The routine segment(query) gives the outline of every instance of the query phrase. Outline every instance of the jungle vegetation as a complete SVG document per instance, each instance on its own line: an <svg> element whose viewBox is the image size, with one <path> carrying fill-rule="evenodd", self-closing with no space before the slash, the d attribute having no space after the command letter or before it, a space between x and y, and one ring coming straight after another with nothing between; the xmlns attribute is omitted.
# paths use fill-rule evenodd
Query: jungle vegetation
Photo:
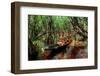
<svg viewBox="0 0 100 76"><path fill-rule="evenodd" d="M78 41L83 42L79 45L83 44L82 45L84 44L84 47L87 48L88 32L88 18L86 17L75 17L71 16L73 17L69 16L54 16L38 15L28 15L28 50L29 60L36 60L43 59L41 55L45 50L43 50L49 46L51 46L55 47L55 45L59 43L60 40L61 42L61 37L62 37L64 44L68 39L70 40L71 38L72 42L75 41L80 42ZM70 38L69 36L70 34ZM75 44L74 46L76 46Z"/></svg>

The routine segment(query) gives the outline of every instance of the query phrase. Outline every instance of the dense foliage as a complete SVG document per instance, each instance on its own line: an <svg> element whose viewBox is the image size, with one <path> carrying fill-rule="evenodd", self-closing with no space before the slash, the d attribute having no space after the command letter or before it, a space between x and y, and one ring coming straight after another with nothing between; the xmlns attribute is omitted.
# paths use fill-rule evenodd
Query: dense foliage
<svg viewBox="0 0 100 76"><path fill-rule="evenodd" d="M87 43L88 25L87 27L88 23L88 18L86 17L77 17L61 16L52 16L36 15L29 15L28 18L28 36L29 46L28 44L29 51L35 51L37 54L38 52L38 59L40 59L39 57L41 53L42 51L43 53L43 49L51 45L57 44L58 40L59 41L61 35L61 33L63 37L67 38L68 33L71 33L71 38L74 40L80 40L85 42L87 47ZM32 49L33 47L33 50Z"/></svg>

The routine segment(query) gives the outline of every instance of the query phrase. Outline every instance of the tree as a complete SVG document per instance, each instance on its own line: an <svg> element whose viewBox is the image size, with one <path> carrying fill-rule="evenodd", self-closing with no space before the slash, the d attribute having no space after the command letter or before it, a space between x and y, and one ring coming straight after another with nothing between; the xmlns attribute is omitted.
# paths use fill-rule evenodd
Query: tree
<svg viewBox="0 0 100 76"><path fill-rule="evenodd" d="M88 32L87 31L87 18L85 17L82 18L78 17L70 17L70 21L73 27L73 30L78 34L84 38L82 38L83 42L85 39L86 41L88 37L87 36ZM85 29L85 27L86 27L86 28Z"/></svg>

